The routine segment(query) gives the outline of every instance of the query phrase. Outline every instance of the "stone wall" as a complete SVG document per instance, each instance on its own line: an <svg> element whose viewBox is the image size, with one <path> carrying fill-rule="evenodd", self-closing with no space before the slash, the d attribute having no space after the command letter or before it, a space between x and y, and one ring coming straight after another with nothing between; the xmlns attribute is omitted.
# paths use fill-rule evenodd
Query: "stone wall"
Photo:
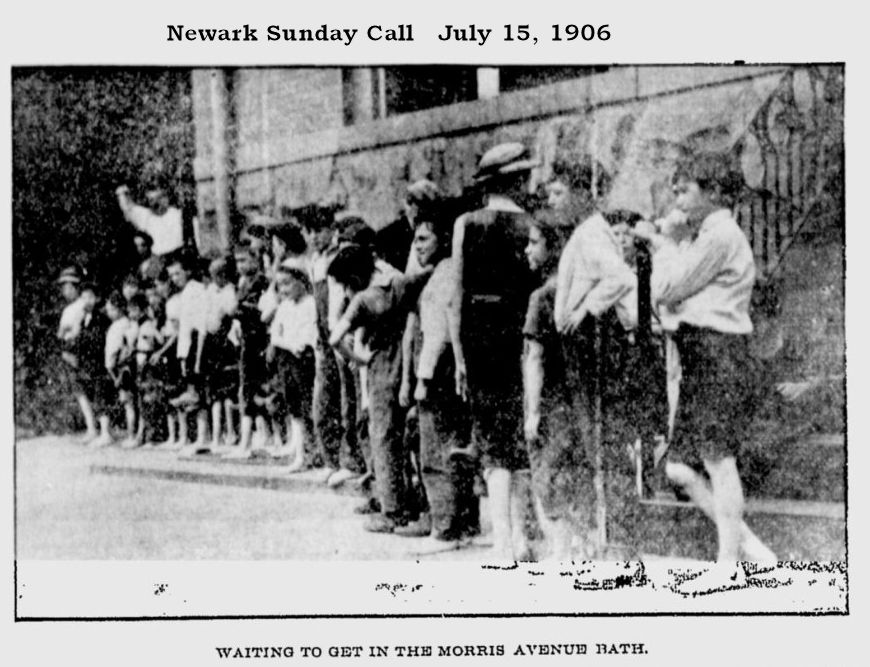
<svg viewBox="0 0 870 667"><path fill-rule="evenodd" d="M745 66L747 67L614 67L604 73L483 99L345 125L342 70L331 68L284 70L236 70L232 76L236 127L235 194L238 209L274 212L315 202L338 201L359 212L376 228L396 218L405 184L421 177L431 178L449 195L459 195L470 182L481 153L501 141L523 141L543 160L534 180L542 181L555 157L577 158L591 154L615 177L609 207L634 209L648 216L660 213L668 206L670 168L673 160L685 146L730 150L740 159L748 185L738 213L757 255L762 279L774 278L780 286L780 309L771 322L759 322L779 350L796 356L789 375L815 375L842 368L843 340L842 67ZM199 126L208 124L207 70L194 72L194 100L198 135L196 173L201 211L207 218L214 187L209 160L208 133Z"/></svg>
<svg viewBox="0 0 870 667"><path fill-rule="evenodd" d="M647 103L684 92L735 81L750 82L739 90L752 90L752 81L780 75L786 67L618 67L604 73L527 90L345 126L343 122L342 79L339 69L235 70L233 77L236 129L236 207L279 210L335 197L360 210L375 227L385 224L397 213L402 190L409 179L432 177L450 194L459 194L475 168L476 161L485 149L501 140L519 140L553 153L545 126L560 125L558 140L569 153L601 150L600 142L625 114L638 113L638 101ZM214 196L209 141L208 69L194 72L194 94L198 138L195 168L201 213L206 216L213 207ZM590 113L605 123L601 130L590 134ZM719 105L718 112L728 111L728 105ZM754 108L763 101L759 91Z"/></svg>

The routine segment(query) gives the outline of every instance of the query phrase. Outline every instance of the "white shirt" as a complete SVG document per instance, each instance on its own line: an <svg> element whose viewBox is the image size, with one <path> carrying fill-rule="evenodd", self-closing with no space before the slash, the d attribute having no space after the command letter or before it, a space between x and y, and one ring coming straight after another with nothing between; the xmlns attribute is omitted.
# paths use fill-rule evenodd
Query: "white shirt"
<svg viewBox="0 0 870 667"><path fill-rule="evenodd" d="M160 340L160 334L155 320L151 318L146 318L138 325L138 333L135 346L137 357L137 362L140 367L144 366L148 359L148 355L158 347Z"/></svg>
<svg viewBox="0 0 870 667"><path fill-rule="evenodd" d="M157 215L150 209L137 204L131 204L128 214L128 219L140 230L149 234L153 240L152 252L157 255L164 255L183 246L183 222L182 213L178 208L170 207L161 215Z"/></svg>
<svg viewBox="0 0 870 667"><path fill-rule="evenodd" d="M58 331L58 337L65 341L69 341L74 339L78 336L85 321L86 314L84 298L81 296L64 307L60 319Z"/></svg>
<svg viewBox="0 0 870 667"><path fill-rule="evenodd" d="M277 286L273 280L263 292L258 300L258 308L263 322L270 322L274 316L279 302L277 292Z"/></svg>
<svg viewBox="0 0 870 667"><path fill-rule="evenodd" d="M234 285L228 284L221 288L215 283L210 283L206 289L206 297L207 303L205 328L210 333L216 333L219 329L224 319L235 313L237 306L237 299Z"/></svg>
<svg viewBox="0 0 870 667"><path fill-rule="evenodd" d="M453 278L453 260L449 256L438 263L422 291L419 300L419 320L422 337L416 377L430 381L441 356L450 342L449 319L448 313L455 295L455 282Z"/></svg>
<svg viewBox="0 0 870 667"><path fill-rule="evenodd" d="M135 325L125 316L118 319L112 322L106 332L105 347L105 368L111 371L114 370L121 359L131 351L130 342L132 334L131 327ZM135 347L135 337L132 337L133 344Z"/></svg>
<svg viewBox="0 0 870 667"><path fill-rule="evenodd" d="M334 255L329 255L315 252L312 255L308 263L309 269L309 276L313 284L327 279L327 270Z"/></svg>
<svg viewBox="0 0 870 667"><path fill-rule="evenodd" d="M318 334L317 325L317 316L315 300L312 295L305 295L297 302L287 299L282 300L278 305L273 319L270 326L270 343L274 346L298 354L304 351L306 347L315 348Z"/></svg>
<svg viewBox="0 0 870 667"><path fill-rule="evenodd" d="M557 326L582 304L592 316L598 316L614 305L621 322L626 329L633 329L637 320L637 278L624 259L622 248L611 227L600 213L595 213L580 224L573 232L562 253L558 266L556 295L554 313Z"/></svg>
<svg viewBox="0 0 870 667"><path fill-rule="evenodd" d="M194 331L202 332L206 331L209 306L205 288L199 281L189 280L179 294L179 328L177 350L177 358L184 359L188 355L192 341L192 335Z"/></svg>
<svg viewBox="0 0 870 667"><path fill-rule="evenodd" d="M667 238L653 253L652 294L654 304L660 304L663 329L674 332L683 323L724 333L749 334L754 329L749 315L750 298L755 279L755 265L752 250L745 235L728 210L722 208L712 213L702 222L694 239L678 245Z"/></svg>
<svg viewBox="0 0 870 667"><path fill-rule="evenodd" d="M162 332L164 336L169 337L178 334L178 327L180 315L181 303L180 295L177 293L168 297L165 305L166 319Z"/></svg>

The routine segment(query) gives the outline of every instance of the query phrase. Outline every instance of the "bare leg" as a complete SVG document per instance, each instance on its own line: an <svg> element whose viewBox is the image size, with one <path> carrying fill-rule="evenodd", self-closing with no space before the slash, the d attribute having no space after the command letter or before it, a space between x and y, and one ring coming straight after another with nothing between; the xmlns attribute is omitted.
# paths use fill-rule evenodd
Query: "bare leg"
<svg viewBox="0 0 870 667"><path fill-rule="evenodd" d="M178 422L178 439L176 443L179 446L186 446L188 443L188 432L187 415L182 411L178 411L176 414Z"/></svg>
<svg viewBox="0 0 870 667"><path fill-rule="evenodd" d="M734 457L727 457L717 461L704 460L704 466L711 478L714 513L719 541L718 561L738 561L741 538L741 526L744 507L744 499L741 482Z"/></svg>
<svg viewBox="0 0 870 667"><path fill-rule="evenodd" d="M289 473L298 472L302 470L305 464L304 449L304 428L301 420L295 418L291 418L290 429L288 440L289 448L293 459L287 471Z"/></svg>
<svg viewBox="0 0 870 667"><path fill-rule="evenodd" d="M167 447L175 444L177 437L177 427L176 429L177 422L175 416L170 412L166 416L167 424L167 430L168 436L167 441L162 445Z"/></svg>
<svg viewBox="0 0 870 667"><path fill-rule="evenodd" d="M140 409L136 437L136 443L140 445L144 443L145 427L145 421L142 416L142 412Z"/></svg>
<svg viewBox="0 0 870 667"><path fill-rule="evenodd" d="M275 450L275 452L280 454L280 450L283 443L281 438L282 426L279 419L276 417L272 417L271 422L271 427L272 437L268 444L270 448Z"/></svg>
<svg viewBox="0 0 870 667"><path fill-rule="evenodd" d="M518 473L511 473L510 504L511 542L515 557L520 560L530 560L532 556L526 533L526 526L528 515L528 505L530 489L529 479L526 475Z"/></svg>
<svg viewBox="0 0 870 667"><path fill-rule="evenodd" d="M123 401L125 417L126 431L126 437L122 444L125 447L130 447L135 445L136 433L136 408L131 396L122 392L121 400Z"/></svg>
<svg viewBox="0 0 870 667"><path fill-rule="evenodd" d="M694 470L685 464L667 461L665 467L665 473L670 480L681 487L691 499L708 518L715 521L715 515L712 496L712 490L708 482Z"/></svg>
<svg viewBox="0 0 870 667"><path fill-rule="evenodd" d="M288 455L292 455L296 452L293 448L294 444L292 439L293 431L293 420L292 416L288 414L285 418L284 439L282 449L282 454Z"/></svg>
<svg viewBox="0 0 870 667"><path fill-rule="evenodd" d="M741 550L746 560L761 563L776 563L778 559L775 553L761 541L749 527L744 520L741 523Z"/></svg>
<svg viewBox="0 0 870 667"><path fill-rule="evenodd" d="M231 399L226 399L224 403L226 431L226 437L228 444L234 444L237 436L236 436L233 411L233 405Z"/></svg>
<svg viewBox="0 0 870 667"><path fill-rule="evenodd" d="M97 436L98 432L95 417L91 403L85 394L78 394L76 398L84 419L86 426L86 437L90 439Z"/></svg>
<svg viewBox="0 0 870 667"><path fill-rule="evenodd" d="M238 445L225 454L225 458L234 459L247 459L251 454L251 448L253 437L254 418L249 415L242 414L240 418L240 439Z"/></svg>
<svg viewBox="0 0 870 667"><path fill-rule="evenodd" d="M127 401L124 406L127 434L129 438L134 438L136 433L136 414L135 407L131 401Z"/></svg>
<svg viewBox="0 0 870 667"><path fill-rule="evenodd" d="M571 555L571 544L573 536L573 530L568 520L563 517L552 519L548 517L538 496L533 499L537 518L543 532L547 549L546 560L559 562L568 560Z"/></svg>
<svg viewBox="0 0 870 667"><path fill-rule="evenodd" d="M252 450L260 450L264 449L270 436L270 431L268 423L265 417L261 415L255 416L255 433L252 440Z"/></svg>
<svg viewBox="0 0 870 667"><path fill-rule="evenodd" d="M212 448L216 448L220 446L221 425L222 415L222 407L221 402L217 401L212 404L211 409L212 435Z"/></svg>
<svg viewBox="0 0 870 667"><path fill-rule="evenodd" d="M253 418L248 415L242 415L240 422L240 429L241 433L240 437L239 448L243 451L250 448L251 444L253 429Z"/></svg>
<svg viewBox="0 0 870 667"><path fill-rule="evenodd" d="M196 444L200 446L206 445L208 433L208 412L204 409L197 410L196 421L196 427L197 431Z"/></svg>
<svg viewBox="0 0 870 667"><path fill-rule="evenodd" d="M666 474L671 481L681 486L693 501L705 515L713 521L717 522L713 491L709 483L700 475L691 468L683 464L667 462L665 468ZM777 561L775 554L767 547L761 541L741 518L740 523L740 547L748 560L767 562ZM742 488L740 494L740 504L742 509Z"/></svg>
<svg viewBox="0 0 870 667"><path fill-rule="evenodd" d="M95 447L100 447L108 445L112 442L109 419L107 415L101 415L99 418L99 433L98 437L91 441L90 446Z"/></svg>
<svg viewBox="0 0 870 667"><path fill-rule="evenodd" d="M511 522L511 472L504 468L490 468L483 473L486 481L490 515L493 533L493 549L497 557L510 559L514 558L511 542L512 537Z"/></svg>

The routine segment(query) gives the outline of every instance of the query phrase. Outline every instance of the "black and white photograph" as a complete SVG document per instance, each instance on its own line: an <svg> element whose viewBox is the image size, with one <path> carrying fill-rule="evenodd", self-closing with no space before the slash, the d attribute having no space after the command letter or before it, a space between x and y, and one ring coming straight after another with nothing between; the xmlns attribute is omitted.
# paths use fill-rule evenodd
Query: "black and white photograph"
<svg viewBox="0 0 870 667"><path fill-rule="evenodd" d="M866 320L860 307L866 276L863 190L868 102L861 16L843 1L786 5L744 0L704 6L682 0L606 3L349 2L200 4L156 0L148 5L36 0L9 8L2 25L0 197L7 205L0 339L7 356L3 535L6 558L4 665L215 665L248 662L660 665L862 665L866 588Z"/></svg>
<svg viewBox="0 0 870 667"><path fill-rule="evenodd" d="M425 575L441 565L460 566L469 578L434 583L432 597L407 609L437 615L491 613L486 586L522 591L512 612L571 613L610 611L846 613L844 67L842 63L738 65L441 65L242 67L21 66L12 68L12 226L17 614L23 618L159 616L160 588L147 591L153 603L136 611L33 593L42 561L302 561L344 577L344 563L379 564ZM249 612L295 616L384 611L342 603L335 590L310 607L304 596ZM175 601L170 616L233 616L237 611ZM455 605L456 589L478 579L484 588Z"/></svg>

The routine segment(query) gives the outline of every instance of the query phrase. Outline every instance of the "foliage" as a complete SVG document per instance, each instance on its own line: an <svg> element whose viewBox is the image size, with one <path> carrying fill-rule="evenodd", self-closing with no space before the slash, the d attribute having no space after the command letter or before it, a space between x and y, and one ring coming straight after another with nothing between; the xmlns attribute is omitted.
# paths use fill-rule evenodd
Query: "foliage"
<svg viewBox="0 0 870 667"><path fill-rule="evenodd" d="M17 426L38 431L70 429L77 417L75 404L58 371L61 362L54 335L62 303L54 280L63 266L78 262L102 288L117 285L119 278L134 265L130 231L117 206L114 191L119 184L128 182L139 201L146 181L158 176L165 179L177 204L189 208L193 198L193 130L189 72L183 70L91 68L13 69L13 293L15 404Z"/></svg>

